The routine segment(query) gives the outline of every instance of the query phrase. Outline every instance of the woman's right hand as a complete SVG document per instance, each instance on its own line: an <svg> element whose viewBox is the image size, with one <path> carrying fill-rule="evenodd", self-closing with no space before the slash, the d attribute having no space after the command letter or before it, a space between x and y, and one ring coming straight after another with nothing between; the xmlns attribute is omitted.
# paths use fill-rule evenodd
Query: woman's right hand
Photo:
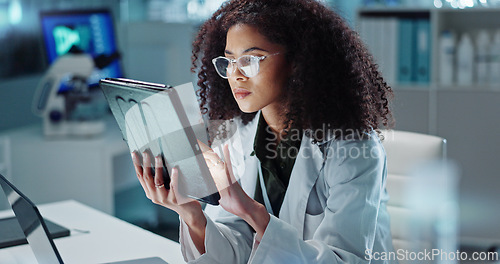
<svg viewBox="0 0 500 264"><path fill-rule="evenodd" d="M152 155L147 151L142 154L143 161L136 151L132 153L132 158L137 176L142 187L148 199L149 199L154 203L170 209L176 212L185 220L186 220L203 215L201 204L197 201L180 195L178 189L178 172L177 168L173 168L170 177L170 181L169 188L166 188L163 177L163 165L162 158L159 156L154 158L155 160L155 173L153 174L152 168L148 165L152 163Z"/></svg>
<svg viewBox="0 0 500 264"><path fill-rule="evenodd" d="M205 248L204 244L205 238L205 229L207 222L200 203L195 200L181 196L178 190L178 172L176 168L173 168L170 177L169 189L166 188L163 181L163 163L161 157L155 157L155 176L153 176L152 169L149 165L152 159L152 155L147 152L143 152L143 160L141 160L138 154L134 152L132 156L133 161L137 176L141 185L144 190L147 197L154 203L165 207L177 212L187 225L192 240L198 250L201 254L205 253Z"/></svg>

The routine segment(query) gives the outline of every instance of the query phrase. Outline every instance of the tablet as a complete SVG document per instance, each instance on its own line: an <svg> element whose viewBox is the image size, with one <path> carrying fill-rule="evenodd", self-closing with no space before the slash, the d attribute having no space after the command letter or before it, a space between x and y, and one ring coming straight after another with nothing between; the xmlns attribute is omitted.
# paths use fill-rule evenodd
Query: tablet
<svg viewBox="0 0 500 264"><path fill-rule="evenodd" d="M123 138L128 145L131 152L143 153L148 152L154 156L162 155L163 160L164 176L165 187L168 187L169 179L168 174L175 166L178 170L179 176L178 188L182 196L192 198L202 202L217 205L220 197L204 158L197 140L206 143L207 139L206 130L193 86L189 83L175 87L152 83L120 78L107 78L100 80L100 86L107 100L111 110L120 128ZM151 164L143 164L143 166L151 166L154 173L154 159Z"/></svg>

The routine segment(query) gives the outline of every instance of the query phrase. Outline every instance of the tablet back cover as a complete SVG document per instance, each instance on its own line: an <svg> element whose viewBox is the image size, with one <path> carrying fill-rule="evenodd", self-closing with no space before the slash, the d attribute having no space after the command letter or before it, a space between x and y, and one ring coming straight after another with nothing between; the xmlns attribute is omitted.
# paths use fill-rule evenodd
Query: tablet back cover
<svg viewBox="0 0 500 264"><path fill-rule="evenodd" d="M127 143L131 152L142 153L149 150L154 156L162 155L164 162L164 167L170 172L173 167L177 167L179 172L179 190L183 196L196 199L200 201L216 205L220 197L196 139L206 143L207 139L206 131L193 87L191 83L169 88L163 85L124 79L106 79L100 81L100 86L103 91L122 133L123 138ZM154 164L142 164L144 165L154 167ZM168 174L164 170L164 175Z"/></svg>

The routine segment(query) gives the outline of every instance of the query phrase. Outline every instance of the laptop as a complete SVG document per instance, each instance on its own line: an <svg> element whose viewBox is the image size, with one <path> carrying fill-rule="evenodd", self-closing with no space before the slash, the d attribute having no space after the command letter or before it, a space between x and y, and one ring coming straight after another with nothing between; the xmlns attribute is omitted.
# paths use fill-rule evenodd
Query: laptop
<svg viewBox="0 0 500 264"><path fill-rule="evenodd" d="M22 193L0 173L0 184L20 226L39 264L62 264L64 263L49 231L47 220L44 220L35 204L27 197ZM167 262L157 257L152 257L148 258L114 262L112 264L166 264Z"/></svg>

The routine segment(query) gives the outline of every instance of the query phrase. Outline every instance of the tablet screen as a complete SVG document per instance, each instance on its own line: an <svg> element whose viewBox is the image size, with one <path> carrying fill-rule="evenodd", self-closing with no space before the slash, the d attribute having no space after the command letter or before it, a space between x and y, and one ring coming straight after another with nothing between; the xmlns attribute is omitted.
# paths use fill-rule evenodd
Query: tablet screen
<svg viewBox="0 0 500 264"><path fill-rule="evenodd" d="M197 141L207 142L207 136L206 131L193 87L190 83L168 89L159 90L156 86L149 89L143 85L139 87L129 83L112 83L101 81L101 85L115 117L118 122L124 138L127 142L131 152L143 153L145 151L149 151L155 156L161 155L164 159L164 165L170 172L173 167L177 167L179 172L179 191L185 196L213 204L218 204L218 193Z"/></svg>

